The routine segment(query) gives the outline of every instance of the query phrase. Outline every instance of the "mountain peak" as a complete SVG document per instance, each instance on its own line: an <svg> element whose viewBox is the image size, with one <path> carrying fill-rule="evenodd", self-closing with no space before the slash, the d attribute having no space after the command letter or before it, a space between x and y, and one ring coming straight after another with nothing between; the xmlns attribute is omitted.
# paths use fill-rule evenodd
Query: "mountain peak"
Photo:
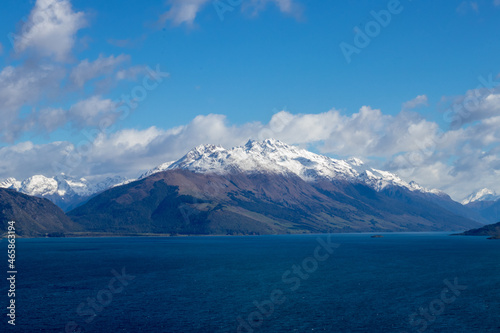
<svg viewBox="0 0 500 333"><path fill-rule="evenodd" d="M28 195L47 198L59 205L63 209L82 199L107 189L118 183L123 183L126 179L120 176L110 177L98 182L90 182L84 178L73 178L66 174L62 173L53 177L49 177L42 175L34 175L25 179L21 182L13 178L8 178L0 182L0 188L4 188L13 189L17 191Z"/></svg>
<svg viewBox="0 0 500 333"><path fill-rule="evenodd" d="M275 147L273 148L280 147L290 147L290 146L284 143L279 140L271 138L261 141L250 139L249 139L245 145L245 147L250 149L257 146L260 147Z"/></svg>
<svg viewBox="0 0 500 333"><path fill-rule="evenodd" d="M499 199L500 199L500 196L493 190L487 188L483 188L470 194L467 198L462 201L463 206L464 205L477 201L495 201Z"/></svg>
<svg viewBox="0 0 500 333"><path fill-rule="evenodd" d="M21 184L24 193L28 193L31 195L39 196L40 195L50 195L56 193L58 186L58 182L53 178L49 178L45 176L41 175L34 175L24 180Z"/></svg>
<svg viewBox="0 0 500 333"><path fill-rule="evenodd" d="M350 164L354 166L363 166L364 164L364 163L361 159L354 157L352 157L347 160L346 161Z"/></svg>
<svg viewBox="0 0 500 333"><path fill-rule="evenodd" d="M22 183L16 179L12 177L8 177L10 178L5 179L0 182L0 188L9 188L13 189L18 190L22 187L21 186Z"/></svg>
<svg viewBox="0 0 500 333"><path fill-rule="evenodd" d="M138 179L142 179L147 177L155 173L165 171L176 161L170 161L161 164L154 168L147 171L141 175Z"/></svg>
<svg viewBox="0 0 500 333"><path fill-rule="evenodd" d="M195 158L199 158L203 156L212 154L219 151L223 151L225 150L222 146L218 145L208 144L203 144L205 145L201 145L197 146L189 151L185 156L185 157L193 159Z"/></svg>
<svg viewBox="0 0 500 333"><path fill-rule="evenodd" d="M199 173L229 174L241 172L246 173L272 173L284 175L295 175L310 183L321 179L334 180L346 180L352 182L361 182L379 191L389 186L400 186L412 191L435 193L420 186L414 182L408 183L392 173L368 167L359 158L351 158L347 160L338 160L311 152L275 139L267 139L262 141L248 140L245 145L226 149L220 146L208 144L195 147L178 161L165 163L147 172L140 177L143 178L157 172L176 169L184 169Z"/></svg>

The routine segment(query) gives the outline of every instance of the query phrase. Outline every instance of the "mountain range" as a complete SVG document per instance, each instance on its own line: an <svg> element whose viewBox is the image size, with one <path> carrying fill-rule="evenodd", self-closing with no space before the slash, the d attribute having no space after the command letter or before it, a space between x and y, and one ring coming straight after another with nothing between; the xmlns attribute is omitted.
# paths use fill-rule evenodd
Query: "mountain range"
<svg viewBox="0 0 500 333"><path fill-rule="evenodd" d="M493 202L499 200L500 196L494 191L487 188L482 189L474 192L470 194L467 198L462 201L462 204L465 205L476 202L485 201Z"/></svg>
<svg viewBox="0 0 500 333"><path fill-rule="evenodd" d="M392 173L367 167L359 159L339 160L320 155L272 139L263 141L248 141L246 145L229 149L213 145L202 145L193 149L178 161L166 164L136 181L109 189L68 213L71 218L86 229L98 232L109 230L125 232L203 234L252 234L318 232L460 230L480 225L468 215L475 215L441 191L426 189L413 182L407 183Z"/></svg>
<svg viewBox="0 0 500 333"><path fill-rule="evenodd" d="M126 182L128 180L122 176L109 177L104 180L95 183L91 182L84 178L79 178L69 177L63 173L54 177L47 177L43 175L35 175L20 181L14 178L8 178L0 182L0 188L12 189L25 194L48 199L57 205L62 209L66 211L79 205L92 196L118 184Z"/></svg>
<svg viewBox="0 0 500 333"><path fill-rule="evenodd" d="M476 219L483 222L492 223L500 221L500 196L497 195L496 192L488 189L483 189L470 195L463 203L468 210L472 211L477 212L480 216Z"/></svg>
<svg viewBox="0 0 500 333"><path fill-rule="evenodd" d="M313 153L277 140L269 139L262 141L249 141L243 146L228 149L210 144L195 147L179 160L164 163L144 173L135 180L116 176L94 184L83 178L75 179L63 174L52 178L39 175L31 177L21 182L11 178L0 183L0 187L14 189L20 192L49 199L68 211L67 215L77 224L77 229L92 232L138 233L219 234L254 234L322 232L466 230L494 220L499 201L489 201L497 195L487 190L479 191L462 204L454 201L444 192L423 187L414 182L407 182L392 173L367 166L359 159L339 160Z"/></svg>

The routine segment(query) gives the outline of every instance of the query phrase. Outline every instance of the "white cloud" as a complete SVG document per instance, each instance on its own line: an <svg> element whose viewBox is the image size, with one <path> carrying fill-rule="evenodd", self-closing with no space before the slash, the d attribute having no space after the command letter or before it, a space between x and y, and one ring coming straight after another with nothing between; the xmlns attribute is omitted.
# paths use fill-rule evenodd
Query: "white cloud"
<svg viewBox="0 0 500 333"><path fill-rule="evenodd" d="M170 21L172 25L177 26L184 24L191 26L193 25L196 17L207 4L215 2L212 0L169 0L168 2L170 9L161 15L158 22L160 26L164 26L167 21ZM233 6L230 2L225 4L232 9L233 9L241 4L243 11L251 11L255 15L257 14L266 8L268 4L275 4L281 12L290 15L299 16L302 10L300 5L297 4L295 0L254 0L246 1L241 2L235 1Z"/></svg>
<svg viewBox="0 0 500 333"><path fill-rule="evenodd" d="M56 166L57 163L65 160L65 156L74 149L73 144L66 142L55 142L47 144L36 145L28 141L9 146L0 148L0 174L5 175L12 175L20 179L24 179L35 174L46 174L48 175L57 173Z"/></svg>
<svg viewBox="0 0 500 333"><path fill-rule="evenodd" d="M122 64L130 60L130 56L122 54L115 57L112 55L108 57L101 55L95 60L91 62L87 59L82 60L70 73L69 77L72 82L76 87L81 88L89 81L93 79L107 75L114 72L117 67Z"/></svg>
<svg viewBox="0 0 500 333"><path fill-rule="evenodd" d="M120 70L116 72L115 77L116 80L134 80L136 79L138 75L146 73L146 67L144 66L134 66L126 68Z"/></svg>
<svg viewBox="0 0 500 333"><path fill-rule="evenodd" d="M159 24L164 25L167 21L171 21L173 25L177 26L184 23L188 25L192 25L198 13L210 0L169 0L170 9L161 15L159 20Z"/></svg>
<svg viewBox="0 0 500 333"><path fill-rule="evenodd" d="M494 0L493 2L494 6L500 6L500 0Z"/></svg>
<svg viewBox="0 0 500 333"><path fill-rule="evenodd" d="M56 61L64 61L68 60L71 50L75 44L76 34L79 30L87 25L84 12L73 12L71 4L68 0L37 0L35 5L30 14L27 21L23 24L20 33L15 39L14 48L16 52L20 53L30 49L42 56L53 56Z"/></svg>
<svg viewBox="0 0 500 333"><path fill-rule="evenodd" d="M120 115L116 110L117 105L109 99L104 99L99 96L93 96L83 100L82 100L71 106L68 112L68 121L72 122L75 127L82 128L89 126L94 127L100 127L101 121L106 121L107 125L114 123Z"/></svg>
<svg viewBox="0 0 500 333"><path fill-rule="evenodd" d="M471 123L497 115L500 113L500 92L499 86L495 88L482 88L470 90L463 96L456 98L447 109L444 114L445 120L449 122L452 128L458 128L466 124Z"/></svg>
<svg viewBox="0 0 500 333"><path fill-rule="evenodd" d="M0 73L0 116L2 120L0 123L0 131L3 141L12 142L23 131L32 125L21 119L17 118L22 107L29 107L34 108L37 101L44 97L50 96L58 90L60 86L59 82L64 76L64 70L58 67L49 65L33 67L27 65L15 67L9 66L2 69Z"/></svg>
<svg viewBox="0 0 500 333"><path fill-rule="evenodd" d="M37 129L46 133L50 133L55 130L64 125L67 121L66 116L67 118L67 112L60 108L45 108L40 111L34 118L36 118L36 123L38 127Z"/></svg>
<svg viewBox="0 0 500 333"><path fill-rule="evenodd" d="M103 129L110 127L121 116L121 112L117 112L117 104L109 99L103 99L101 96L95 95L77 102L68 109L58 108L45 108L34 114L24 122L31 124L32 129L40 131L43 133L50 133L59 128L67 124L71 124L74 129L82 130L84 128L89 127Z"/></svg>
<svg viewBox="0 0 500 333"><path fill-rule="evenodd" d="M428 97L425 95L419 95L413 99L404 103L403 102L402 109L405 110L411 110L416 108L420 106L428 106Z"/></svg>

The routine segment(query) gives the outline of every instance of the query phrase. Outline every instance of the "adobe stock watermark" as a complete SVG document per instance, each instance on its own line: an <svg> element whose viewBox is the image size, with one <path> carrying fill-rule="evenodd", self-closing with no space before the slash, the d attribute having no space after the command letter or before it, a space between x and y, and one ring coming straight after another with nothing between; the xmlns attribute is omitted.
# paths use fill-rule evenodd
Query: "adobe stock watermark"
<svg viewBox="0 0 500 333"><path fill-rule="evenodd" d="M409 323L417 332L421 333L425 332L430 325L436 321L437 317L444 313L447 305L454 303L461 294L461 292L467 289L467 285L460 285L456 276L453 283L446 279L442 281L445 285L438 297L431 301L427 307L421 308L416 312L412 313L409 317ZM409 332L401 332L405 333Z"/></svg>
<svg viewBox="0 0 500 333"><path fill-rule="evenodd" d="M19 45L19 43L27 43L31 38L27 37L27 34L33 29L35 29L40 26L41 23L49 21L54 18L55 20L54 14L51 14L51 10L53 12L55 11L54 6L58 3L55 2L51 3L41 11L40 10L34 11L32 15L30 21L25 15L21 19L24 23L22 26L21 31L17 34L11 32L6 35L13 49L16 50L16 45Z"/></svg>
<svg viewBox="0 0 500 333"><path fill-rule="evenodd" d="M289 291L293 292L299 289L303 281L308 280L313 273L317 271L320 263L326 261L341 244L332 242L330 233L326 239L319 237L316 238L319 245L315 248L312 255L306 258L298 265L294 265L282 274L281 282L284 283ZM236 331L238 333L253 333L261 327L265 318L269 318L273 315L276 306L284 303L288 299L285 295L285 291L281 289L273 289L270 293L268 298L261 302L254 300L253 304L256 310L252 312L245 318L238 316L236 320L238 324Z"/></svg>
<svg viewBox="0 0 500 333"><path fill-rule="evenodd" d="M130 281L134 280L135 276L130 275L125 272L125 267L123 267L120 273L113 269L111 271L114 277L110 279L106 287L98 291L94 297L88 297L85 302L80 303L77 307L76 312L84 323L89 324L96 318L98 314L102 312L105 308L109 306L113 300L115 295L123 292L124 288L129 285ZM79 324L75 321L68 321L65 326L64 333L79 333L84 332L82 324Z"/></svg>
<svg viewBox="0 0 500 333"><path fill-rule="evenodd" d="M365 24L363 29L357 26L353 28L355 35L352 43L342 42L339 45L342 53L348 65L352 62L352 56L355 54L359 55L363 49L369 46L373 39L380 35L382 29L388 27L391 22L392 22L393 16L398 15L402 12L404 8L400 0L390 0L387 4L386 8L379 11L370 11L371 20ZM413 0L406 0L410 2Z"/></svg>
<svg viewBox="0 0 500 333"><path fill-rule="evenodd" d="M52 169L58 174L62 172L69 174L82 163L83 156L88 153L100 134L107 134L111 132L113 128L113 124L118 120L122 121L128 117L132 111L138 108L139 104L145 100L150 92L158 88L160 84L164 82L164 78L169 77L169 73L161 71L159 63L154 70L150 66L146 67L147 74L143 78L140 84L135 85L128 94L122 94L119 100L115 100L114 103L117 107L112 114L108 115L99 121L99 125L93 129L82 129L81 134L86 138L76 144L74 149L67 154L63 162L52 162Z"/></svg>
<svg viewBox="0 0 500 333"><path fill-rule="evenodd" d="M224 21L224 15L226 12L230 12L234 11L234 9L242 4L243 0L213 0L212 4L220 20L220 21Z"/></svg>

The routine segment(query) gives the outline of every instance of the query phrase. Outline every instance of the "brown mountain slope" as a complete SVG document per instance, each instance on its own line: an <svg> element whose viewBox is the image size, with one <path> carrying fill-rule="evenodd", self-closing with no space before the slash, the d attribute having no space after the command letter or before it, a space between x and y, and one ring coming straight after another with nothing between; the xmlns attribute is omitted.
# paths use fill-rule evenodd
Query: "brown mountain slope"
<svg viewBox="0 0 500 333"><path fill-rule="evenodd" d="M470 230L458 235L473 236L490 236L491 239L500 239L500 222L499 221L498 223L487 225L480 228Z"/></svg>
<svg viewBox="0 0 500 333"><path fill-rule="evenodd" d="M113 188L98 195L82 206L71 211L67 214L86 230L100 232L178 233L189 234L257 234L366 231L419 231L460 230L480 226L477 222L456 215L445 209L406 190L399 188L390 188L382 192L377 192L364 185L338 182L309 183L294 175L287 176L264 173L249 174L235 173L223 176L212 174L201 174L183 170L171 170L155 174L149 177L126 185Z"/></svg>
<svg viewBox="0 0 500 333"><path fill-rule="evenodd" d="M70 231L80 231L79 226L72 222L64 213L60 208L48 200L23 194L13 190L0 188L0 234L4 234L7 230L8 225L8 221L15 221L16 234L20 236L29 237L43 236L50 234L64 233Z"/></svg>

